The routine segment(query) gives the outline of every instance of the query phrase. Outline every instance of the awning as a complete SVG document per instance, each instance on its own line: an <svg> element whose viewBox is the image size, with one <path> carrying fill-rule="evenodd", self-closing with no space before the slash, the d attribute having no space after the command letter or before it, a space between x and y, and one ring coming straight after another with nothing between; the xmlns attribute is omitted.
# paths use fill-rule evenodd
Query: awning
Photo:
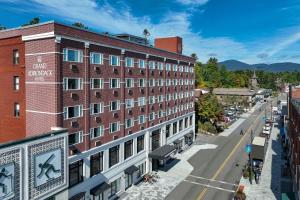
<svg viewBox="0 0 300 200"><path fill-rule="evenodd" d="M149 156L150 158L159 159L161 160L165 158L175 151L176 149L176 147L171 145L165 145L161 147L159 147L159 148L155 150L150 153L149 152Z"/></svg>
<svg viewBox="0 0 300 200"><path fill-rule="evenodd" d="M128 174L133 174L134 172L139 170L138 167L137 167L134 165L131 166L124 170L125 173Z"/></svg>
<svg viewBox="0 0 300 200"><path fill-rule="evenodd" d="M90 193L94 196L96 196L100 194L109 188L110 188L110 185L108 183L104 182L99 185L90 190Z"/></svg>
<svg viewBox="0 0 300 200"><path fill-rule="evenodd" d="M178 144L182 142L181 140L177 140L172 143L177 144Z"/></svg>
<svg viewBox="0 0 300 200"><path fill-rule="evenodd" d="M85 192L81 192L77 194L70 198L69 200L78 200L82 199L85 195Z"/></svg>

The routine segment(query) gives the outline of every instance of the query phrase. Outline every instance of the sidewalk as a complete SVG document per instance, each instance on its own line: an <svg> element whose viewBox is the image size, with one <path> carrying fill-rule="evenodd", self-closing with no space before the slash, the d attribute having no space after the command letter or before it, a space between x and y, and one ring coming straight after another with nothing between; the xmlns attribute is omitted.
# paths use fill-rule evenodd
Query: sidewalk
<svg viewBox="0 0 300 200"><path fill-rule="evenodd" d="M188 149L182 153L175 156L179 161L179 162L175 164L172 168L165 172L163 171L159 171L158 174L160 178L157 179L157 182L152 184L148 183L142 182L137 185L134 185L130 188L123 194L122 194L120 199L129 200L162 200L182 181L193 171L193 167L189 164L188 159L200 150L205 149L216 149L218 145L210 144L201 144L203 145L194 144Z"/></svg>
<svg viewBox="0 0 300 200"><path fill-rule="evenodd" d="M260 199L269 200L273 200L280 199L281 191L281 146L280 142L277 138L277 135L279 135L279 129L273 126L266 153L265 160L262 171L259 184L256 184L254 180L252 185L250 184L248 179L241 178L240 184L246 186L244 191L248 200L262 200Z"/></svg>

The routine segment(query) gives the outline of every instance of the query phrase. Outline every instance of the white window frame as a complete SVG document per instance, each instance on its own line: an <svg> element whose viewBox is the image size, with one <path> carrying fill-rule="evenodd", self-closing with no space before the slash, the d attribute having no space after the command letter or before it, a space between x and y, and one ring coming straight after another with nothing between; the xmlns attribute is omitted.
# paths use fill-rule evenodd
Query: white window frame
<svg viewBox="0 0 300 200"><path fill-rule="evenodd" d="M142 59L138 59L138 68L145 69L146 67L145 62L146 61Z"/></svg>
<svg viewBox="0 0 300 200"><path fill-rule="evenodd" d="M110 81L110 89L116 89L120 88L120 78L111 78ZM116 83L117 86L116 87L112 87L112 84L113 80L117 80L117 85Z"/></svg>
<svg viewBox="0 0 300 200"><path fill-rule="evenodd" d="M134 59L131 57L126 57L125 60L125 67L130 67L130 68L134 67ZM128 65L128 61L130 61L130 65Z"/></svg>
<svg viewBox="0 0 300 200"><path fill-rule="evenodd" d="M133 88L134 86L134 79L132 78L126 78L125 81L125 87L128 88ZM129 79L131 84L129 86L128 84L127 80L128 81Z"/></svg>
<svg viewBox="0 0 300 200"><path fill-rule="evenodd" d="M73 144L70 144L69 146L82 143L83 141L83 131L76 131L78 132L74 132L69 135L78 134L78 142Z"/></svg>
<svg viewBox="0 0 300 200"><path fill-rule="evenodd" d="M130 99L125 99L125 105L127 109L133 108L134 106L134 99L132 98ZM130 102L130 103L129 104L129 102Z"/></svg>
<svg viewBox="0 0 300 200"><path fill-rule="evenodd" d="M145 106L146 104L146 98L144 97L139 97L138 100L138 106Z"/></svg>
<svg viewBox="0 0 300 200"><path fill-rule="evenodd" d="M120 56L114 55L109 55L109 60L110 66L120 66ZM118 63L114 64L112 62L113 59L111 58L115 58L113 57L117 58L117 62Z"/></svg>
<svg viewBox="0 0 300 200"><path fill-rule="evenodd" d="M79 118L83 116L83 105L76 105L72 106L68 106L64 107L64 120L71 119ZM69 117L68 114L68 109L72 107L77 107L79 110L79 116L73 117Z"/></svg>
<svg viewBox="0 0 300 200"><path fill-rule="evenodd" d="M116 101L110 101L109 106L110 111L111 111L115 112L114 111L119 111L120 109L120 100L116 100ZM114 110L112 108L112 106L114 102L116 102L116 106L117 105L116 107L118 107Z"/></svg>
<svg viewBox="0 0 300 200"><path fill-rule="evenodd" d="M146 118L145 115L139 115L138 118L138 123L141 124L145 123L146 122ZM141 120L142 119L144 120Z"/></svg>
<svg viewBox="0 0 300 200"><path fill-rule="evenodd" d="M104 82L103 78L91 78L90 81L90 88L93 89L103 89L104 87ZM97 80L101 83L99 85L100 87L99 88L95 88L94 85L94 81Z"/></svg>
<svg viewBox="0 0 300 200"><path fill-rule="evenodd" d="M146 79L142 78L140 79L139 78L138 86L141 87L146 87ZM140 80L144 80L143 81L143 85L140 85Z"/></svg>
<svg viewBox="0 0 300 200"><path fill-rule="evenodd" d="M114 133L120 131L120 122L118 121L119 122L114 122L109 124L109 131L110 133ZM115 123L117 125L117 129L113 131L112 132L112 128Z"/></svg>
<svg viewBox="0 0 300 200"><path fill-rule="evenodd" d="M93 139L101 137L104 135L104 127L102 124L101 126L93 127L95 128L90 128L90 138ZM94 133L95 129L98 129L99 131L99 135L95 136Z"/></svg>
<svg viewBox="0 0 300 200"><path fill-rule="evenodd" d="M69 48L64 48L63 51L63 61L69 62L73 62L82 63L83 61L83 52L82 50ZM77 58L77 60L73 61L68 60L68 57L69 51L76 51L78 53Z"/></svg>
<svg viewBox="0 0 300 200"><path fill-rule="evenodd" d="M71 91L82 90L83 88L83 79L81 78L65 77L63 79L63 89L64 91L68 91L73 90ZM78 86L79 84L79 89L69 89L68 80L70 79L75 79L79 81Z"/></svg>
<svg viewBox="0 0 300 200"><path fill-rule="evenodd" d="M128 118L130 119L126 119L125 126L125 128L130 128L134 126L134 118ZM130 120L131 122L129 127L127 121Z"/></svg>
<svg viewBox="0 0 300 200"><path fill-rule="evenodd" d="M149 69L150 69L154 70L155 68L155 66L156 62L154 61L149 61L148 64Z"/></svg>
<svg viewBox="0 0 300 200"><path fill-rule="evenodd" d="M102 102L98 102L100 103L91 103L90 106L90 114L93 115L99 114L104 112L104 103ZM95 105L99 106L99 112L98 113L94 113L94 107Z"/></svg>
<svg viewBox="0 0 300 200"><path fill-rule="evenodd" d="M171 64L170 63L166 63L165 66L166 71L171 71Z"/></svg>
<svg viewBox="0 0 300 200"><path fill-rule="evenodd" d="M94 52L90 52L90 63L92 64L103 65L103 54L101 53ZM98 63L95 62L94 57L96 55L98 55L100 59L100 62Z"/></svg>
<svg viewBox="0 0 300 200"><path fill-rule="evenodd" d="M158 62L158 70L162 71L164 69L163 64L162 62Z"/></svg>

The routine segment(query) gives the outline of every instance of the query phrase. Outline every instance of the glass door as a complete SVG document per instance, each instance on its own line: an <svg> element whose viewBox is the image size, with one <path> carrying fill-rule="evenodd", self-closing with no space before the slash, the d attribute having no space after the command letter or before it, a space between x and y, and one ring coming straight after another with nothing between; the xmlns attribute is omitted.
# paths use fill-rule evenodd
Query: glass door
<svg viewBox="0 0 300 200"><path fill-rule="evenodd" d="M127 189L132 186L132 174L126 174L125 179L125 189Z"/></svg>

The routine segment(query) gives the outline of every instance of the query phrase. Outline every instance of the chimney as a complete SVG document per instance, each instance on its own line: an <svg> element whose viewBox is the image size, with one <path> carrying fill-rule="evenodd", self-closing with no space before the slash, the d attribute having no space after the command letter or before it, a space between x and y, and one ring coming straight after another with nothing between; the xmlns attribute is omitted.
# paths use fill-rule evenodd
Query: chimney
<svg viewBox="0 0 300 200"><path fill-rule="evenodd" d="M155 47L161 49L172 52L179 54L182 54L182 38L177 36L176 37L158 38L155 39L154 44Z"/></svg>

